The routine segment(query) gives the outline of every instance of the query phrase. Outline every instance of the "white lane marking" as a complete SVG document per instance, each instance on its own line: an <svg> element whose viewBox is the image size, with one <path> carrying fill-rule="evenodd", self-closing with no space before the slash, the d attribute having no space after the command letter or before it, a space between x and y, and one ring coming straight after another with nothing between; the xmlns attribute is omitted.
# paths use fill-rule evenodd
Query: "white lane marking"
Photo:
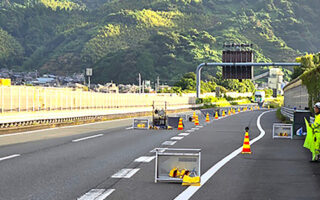
<svg viewBox="0 0 320 200"><path fill-rule="evenodd" d="M103 134L97 134L99 135L95 135L91 136L78 139L72 140L72 142L77 142L85 140L94 138L103 136Z"/></svg>
<svg viewBox="0 0 320 200"><path fill-rule="evenodd" d="M127 169L122 169L110 177L113 178L130 178L141 169L139 168L134 168L136 169L129 168L125 168Z"/></svg>
<svg viewBox="0 0 320 200"><path fill-rule="evenodd" d="M209 169L206 173L201 176L201 181L200 186L190 186L177 196L174 200L186 200L191 198L207 181L221 168L228 162L240 153L241 153L242 149L242 147L240 147L224 158ZM259 140L265 135L265 131L261 128L260 122L260 118L266 113L270 112L271 111L266 111L259 115L259 116L257 120L257 125L260 131L260 135L251 141L250 144L252 144Z"/></svg>
<svg viewBox="0 0 320 200"><path fill-rule="evenodd" d="M187 130L187 132L192 133L190 132L194 132L194 130Z"/></svg>
<svg viewBox="0 0 320 200"><path fill-rule="evenodd" d="M156 149L158 149L158 152L162 153L168 149L169 148L156 148L154 149L149 152L154 153L156 152Z"/></svg>
<svg viewBox="0 0 320 200"><path fill-rule="evenodd" d="M134 129L132 128L134 127L130 127L126 128L126 130Z"/></svg>
<svg viewBox="0 0 320 200"><path fill-rule="evenodd" d="M117 121L121 121L133 119L131 118L127 118L125 119L119 119L108 121L97 122L85 124L77 125L68 126L52 128L43 129L31 131L22 132L18 133L8 134L0 135L0 139L2 137L7 137L11 136L22 135L34 133L40 132L44 131L42 132L53 130L62 129L78 127L94 125L98 124L107 123L112 123Z"/></svg>
<svg viewBox="0 0 320 200"><path fill-rule="evenodd" d="M195 127L190 130L198 130L200 129Z"/></svg>
<svg viewBox="0 0 320 200"><path fill-rule="evenodd" d="M155 157L156 156L142 156L134 160L134 162L148 162L152 161Z"/></svg>
<svg viewBox="0 0 320 200"><path fill-rule="evenodd" d="M180 136L187 136L191 133L179 133L181 134L177 134Z"/></svg>
<svg viewBox="0 0 320 200"><path fill-rule="evenodd" d="M163 145L170 145L170 146L174 145L177 141L166 141L161 144Z"/></svg>
<svg viewBox="0 0 320 200"><path fill-rule="evenodd" d="M203 128L203 126L195 126L198 128Z"/></svg>
<svg viewBox="0 0 320 200"><path fill-rule="evenodd" d="M19 154L14 154L12 155L0 158L0 162L1 161L13 158L18 157L21 155Z"/></svg>
<svg viewBox="0 0 320 200"><path fill-rule="evenodd" d="M102 194L95 199L96 200L103 200L107 198L111 193L115 191L115 189L109 189L107 190Z"/></svg>
<svg viewBox="0 0 320 200"><path fill-rule="evenodd" d="M180 140L184 138L185 137L181 137L175 136L176 137L172 137L171 140Z"/></svg>
<svg viewBox="0 0 320 200"><path fill-rule="evenodd" d="M114 189L107 189L109 190L101 189L91 189L91 190L76 200L103 200L108 196L114 191L116 190Z"/></svg>

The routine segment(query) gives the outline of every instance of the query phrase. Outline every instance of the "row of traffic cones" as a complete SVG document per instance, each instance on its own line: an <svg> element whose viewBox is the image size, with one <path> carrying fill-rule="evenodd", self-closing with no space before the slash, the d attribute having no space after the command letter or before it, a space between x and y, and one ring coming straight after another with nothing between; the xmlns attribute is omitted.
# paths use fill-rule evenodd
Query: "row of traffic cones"
<svg viewBox="0 0 320 200"><path fill-rule="evenodd" d="M195 126L199 126L199 120L198 116L194 111L192 118L192 122L194 122ZM178 130L183 130L183 119L181 118L179 119ZM234 108L230 109L229 109L227 114L228 114L229 117L231 114L235 114L236 113L236 109L232 109ZM208 112L206 115L206 122L210 122L210 117ZM217 113L216 111L214 119L215 117L215 119L219 119L218 111ZM225 117L226 115L225 111L223 109L222 113L222 117ZM247 107L245 107L244 106L243 111L247 111ZM241 110L239 107L237 111L239 114L241 111ZM251 112L253 109L252 105L250 108Z"/></svg>

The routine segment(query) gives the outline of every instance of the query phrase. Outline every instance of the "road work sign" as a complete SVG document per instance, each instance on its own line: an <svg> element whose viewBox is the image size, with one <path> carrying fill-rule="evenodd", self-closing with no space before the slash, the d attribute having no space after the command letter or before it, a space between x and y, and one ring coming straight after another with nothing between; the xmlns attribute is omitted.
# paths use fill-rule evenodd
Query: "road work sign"
<svg viewBox="0 0 320 200"><path fill-rule="evenodd" d="M149 129L149 120L147 119L134 119L133 124L133 128L136 129Z"/></svg>
<svg viewBox="0 0 320 200"><path fill-rule="evenodd" d="M273 126L273 138L288 138L292 139L293 136L292 131L292 125L290 124L284 124L278 123L274 123Z"/></svg>
<svg viewBox="0 0 320 200"><path fill-rule="evenodd" d="M184 175L188 175L193 173L197 176L201 177L200 169L201 149L182 149L168 148L164 150L166 151L161 151L156 149L155 174L155 182L161 181L164 182L178 182L182 183Z"/></svg>

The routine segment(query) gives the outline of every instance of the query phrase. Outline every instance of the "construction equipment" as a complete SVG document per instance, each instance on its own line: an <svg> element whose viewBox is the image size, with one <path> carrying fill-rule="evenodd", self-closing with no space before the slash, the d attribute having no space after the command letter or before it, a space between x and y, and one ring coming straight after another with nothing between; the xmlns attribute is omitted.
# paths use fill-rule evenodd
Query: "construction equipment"
<svg viewBox="0 0 320 200"><path fill-rule="evenodd" d="M156 104L155 105L155 101L153 101L152 121L152 128L155 129L166 129L168 128L168 124L167 107L167 102Z"/></svg>

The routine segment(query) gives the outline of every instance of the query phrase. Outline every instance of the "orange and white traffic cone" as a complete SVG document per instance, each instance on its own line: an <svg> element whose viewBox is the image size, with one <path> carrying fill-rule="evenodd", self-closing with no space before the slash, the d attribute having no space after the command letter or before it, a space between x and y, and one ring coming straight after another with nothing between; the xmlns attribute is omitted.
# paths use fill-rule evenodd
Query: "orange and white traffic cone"
<svg viewBox="0 0 320 200"><path fill-rule="evenodd" d="M198 115L196 115L195 118L195 125L198 126L199 124Z"/></svg>
<svg viewBox="0 0 320 200"><path fill-rule="evenodd" d="M178 130L183 130L183 121L182 123L183 119L181 117L179 120L178 126Z"/></svg>
<svg viewBox="0 0 320 200"><path fill-rule="evenodd" d="M206 116L206 122L210 122L209 113L207 113Z"/></svg>
<svg viewBox="0 0 320 200"><path fill-rule="evenodd" d="M222 113L222 117L225 117L225 111L223 109Z"/></svg>
<svg viewBox="0 0 320 200"><path fill-rule="evenodd" d="M215 114L215 119L218 119L219 118L218 113L217 111Z"/></svg>
<svg viewBox="0 0 320 200"><path fill-rule="evenodd" d="M243 145L242 154L251 154L251 152L249 140L249 135L248 131L246 131Z"/></svg>

